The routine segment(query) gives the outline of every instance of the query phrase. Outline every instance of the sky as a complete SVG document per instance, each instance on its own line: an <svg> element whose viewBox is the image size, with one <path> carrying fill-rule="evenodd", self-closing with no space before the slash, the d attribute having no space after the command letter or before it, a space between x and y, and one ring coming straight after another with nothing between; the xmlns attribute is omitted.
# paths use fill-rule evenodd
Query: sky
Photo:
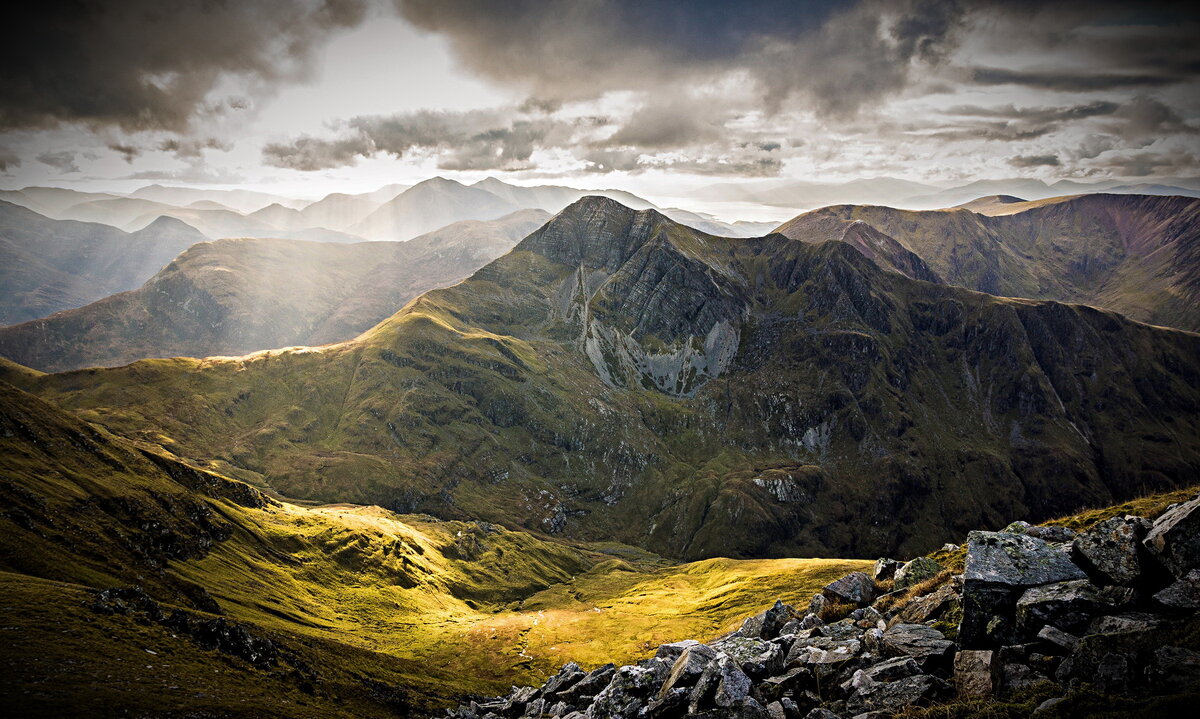
<svg viewBox="0 0 1200 719"><path fill-rule="evenodd" d="M40 4L14 17L0 59L0 188L40 185L127 191L151 182L258 189L297 197L363 191L440 175L470 182L492 175L513 183L625 189L651 196L677 195L714 183L798 180L833 182L888 176L940 185L1015 177L1091 180L1125 178L1138 182L1200 175L1200 15L1183 3L918 0L675 2L648 0L227 0L76 0Z"/></svg>

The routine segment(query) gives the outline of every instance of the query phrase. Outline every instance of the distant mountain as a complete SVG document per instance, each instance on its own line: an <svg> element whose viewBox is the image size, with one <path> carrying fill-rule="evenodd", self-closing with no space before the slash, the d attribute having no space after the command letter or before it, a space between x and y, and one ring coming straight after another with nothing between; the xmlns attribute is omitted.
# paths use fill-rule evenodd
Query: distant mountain
<svg viewBox="0 0 1200 719"><path fill-rule="evenodd" d="M1193 485L1200 465L1200 335L1144 325L1090 307L993 296L884 271L845 242L800 243L778 234L756 239L722 239L700 233L652 211L637 212L595 196L578 201L464 282L426 293L350 343L205 361L143 361L127 367L21 378L21 385L122 434L161 441L174 455L223 467L294 497L375 504L448 518L467 517L584 539L620 540L679 558L793 556L911 556L973 529L1047 517L1167 487ZM966 211L942 213L960 222L983 217ZM864 226L861 241L880 239Z"/></svg>
<svg viewBox="0 0 1200 719"><path fill-rule="evenodd" d="M827 183L786 180L773 180L738 184L726 183L708 186L694 193L697 198L712 201L741 201L776 206L802 209L834 204L857 204L862 203L895 204L915 195L935 192L939 189L930 185L893 178L862 179L841 183Z"/></svg>
<svg viewBox="0 0 1200 719"><path fill-rule="evenodd" d="M72 220L103 223L129 231L139 229L147 224L145 218L155 218L177 212L183 213L194 212L234 212L228 208L210 209L183 209L170 204L135 198L118 197L110 199L92 200L73 205L59 212L55 219Z"/></svg>
<svg viewBox="0 0 1200 719"><path fill-rule="evenodd" d="M582 190L570 187L546 185L525 187L505 183L494 177L489 177L470 186L486 190L506 201L514 205L541 209L552 213L556 213L584 196L599 196L608 197L635 209L649 209L655 207L652 203L631 193L619 190Z"/></svg>
<svg viewBox="0 0 1200 719"><path fill-rule="evenodd" d="M119 194L82 192L69 189L50 187L27 187L21 190L12 190L0 191L0 201L4 201L25 207L53 219L63 219L60 214L68 208L80 203L118 198Z"/></svg>
<svg viewBox="0 0 1200 719"><path fill-rule="evenodd" d="M145 199L181 207L189 205L198 201L209 200L242 213L252 212L276 202L288 207L300 208L306 205L309 201L246 190L222 190L160 185L155 184L143 187L128 195L131 197Z"/></svg>
<svg viewBox="0 0 1200 719"><path fill-rule="evenodd" d="M945 282L992 294L1083 303L1118 311L1140 321L1200 331L1200 200L1180 197L1090 194L1026 202L994 198L974 201L976 213L965 208L934 211L911 211L869 206L834 206L806 213L779 227L780 233L809 243L841 239L847 227L865 225L916 254ZM912 275L902 267L884 266Z"/></svg>
<svg viewBox="0 0 1200 719"><path fill-rule="evenodd" d="M383 242L336 244L276 239L243 239L206 242L192 246L138 289L117 294L80 308L0 329L0 355L39 370L60 371L84 367L121 365L147 357L238 355L261 349L349 340L394 313L421 292L456 282L507 251L550 217L541 211L527 210L490 222L460 222L405 243Z"/></svg>
<svg viewBox="0 0 1200 719"><path fill-rule="evenodd" d="M667 208L660 210L664 215L679 223L708 234L726 237L758 237L769 233L777 226L778 222L759 222L739 221L732 223L720 221L713 216L705 213L698 213L676 208Z"/></svg>
<svg viewBox="0 0 1200 719"><path fill-rule="evenodd" d="M366 196L361 196L333 193L303 208L299 213L307 227L322 227L334 230L343 230L361 221L382 204ZM385 201L394 199L394 195L389 197ZM403 186L391 186L398 187L407 188Z"/></svg>
<svg viewBox="0 0 1200 719"><path fill-rule="evenodd" d="M175 219L161 218L132 234L103 224L55 220L7 202L0 202L0 324L13 324L81 306L112 294L137 287L183 250L208 238L192 227Z"/></svg>
<svg viewBox="0 0 1200 719"><path fill-rule="evenodd" d="M488 191L438 177L418 183L382 205L361 221L349 228L350 232L372 240L407 240L451 223L466 220L491 220L523 208L504 200Z"/></svg>

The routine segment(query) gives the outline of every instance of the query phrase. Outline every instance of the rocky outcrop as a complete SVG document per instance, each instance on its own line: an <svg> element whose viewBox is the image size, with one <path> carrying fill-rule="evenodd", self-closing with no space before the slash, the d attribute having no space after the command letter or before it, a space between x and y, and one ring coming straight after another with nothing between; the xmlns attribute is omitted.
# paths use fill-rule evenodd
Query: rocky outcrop
<svg viewBox="0 0 1200 719"><path fill-rule="evenodd" d="M1002 532L971 532L967 543L965 571L899 603L896 592L875 598L900 565L892 560L879 560L872 577L857 571L826 585L803 611L777 601L772 607L745 620L738 630L708 643L686 640L660 646L652 658L624 667L605 666L589 673L570 663L540 687L514 688L508 695L483 703L471 702L448 712L454 719L511 719L554 716L563 719L671 719L683 717L744 717L758 719L875 719L934 703L1013 697L1034 687L1054 687L1064 695L1042 704L1065 707L1080 690L1127 696L1152 696L1200 688L1200 654L1177 629L1185 623L1194 630L1200 620L1200 570L1193 569L1189 516L1199 498L1174 508L1152 523L1134 515L1107 520L1078 535L1066 528L1011 525ZM1189 570L1177 579L1136 549L1142 535L1172 571ZM942 565L925 558L903 566L941 576ZM825 623L818 614L849 605L858 605L844 618ZM956 627L948 621L961 611Z"/></svg>

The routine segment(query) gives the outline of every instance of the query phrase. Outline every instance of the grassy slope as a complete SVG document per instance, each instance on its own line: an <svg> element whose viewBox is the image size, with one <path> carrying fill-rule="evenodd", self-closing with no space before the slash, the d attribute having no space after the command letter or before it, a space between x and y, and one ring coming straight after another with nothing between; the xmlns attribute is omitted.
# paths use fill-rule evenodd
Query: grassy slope
<svg viewBox="0 0 1200 719"><path fill-rule="evenodd" d="M19 390L0 384L0 601L5 607L6 642L0 652L0 665L12 667L0 690L21 714L53 716L91 702L102 715L127 710L211 709L251 715L380 716L390 711L373 686L400 687L410 704L426 707L463 692L494 692L516 683L542 679L567 659L590 665L640 657L660 641L717 635L779 597L798 602L828 581L867 563L843 560L714 560L679 566L625 545L568 545L478 522L449 522L348 505L303 508L287 502L266 502L242 484L187 467L80 421ZM271 638L318 673L315 692L302 691L290 665L263 670L128 617L93 614L91 588L137 585L167 605L195 609L214 599L229 619L248 623L254 633Z"/></svg>
<svg viewBox="0 0 1200 719"><path fill-rule="evenodd" d="M427 294L353 343L312 350L263 352L245 358L148 361L118 369L11 378L107 426L245 480L320 501L352 501L544 529L563 516L575 539L615 538L679 557L916 553L974 527L999 526L1016 517L1041 518L1186 481L1200 464L1196 417L1197 335L1157 330L1086 308L992 297L883 274L845 245L810 246L774 240L719 240L664 223L661 232L609 268L602 264L629 232L598 233L595 248L575 248L589 235L569 231L555 252L592 251L586 261L609 280L590 300L589 317L633 333L646 346L678 346L709 327L685 308L720 305L705 289L722 282L722 300L741 297L752 315L732 371L685 399L634 386L618 391L604 385L574 341L581 333L577 314L565 319L548 310L560 288L572 286L579 263L528 243L459 285ZM776 479L809 498L793 504L778 502L756 483ZM676 297L643 296L646 287L679 289Z"/></svg>

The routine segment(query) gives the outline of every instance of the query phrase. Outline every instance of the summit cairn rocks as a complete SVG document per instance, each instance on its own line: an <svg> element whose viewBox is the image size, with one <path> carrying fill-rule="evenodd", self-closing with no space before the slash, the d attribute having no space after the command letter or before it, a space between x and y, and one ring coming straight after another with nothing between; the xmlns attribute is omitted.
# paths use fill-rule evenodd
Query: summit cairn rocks
<svg viewBox="0 0 1200 719"><path fill-rule="evenodd" d="M1193 567L1197 505L1195 499L1172 508L1154 523L1133 515L1107 519L1078 534L1016 522L1003 532L972 532L968 538L964 573L954 576L933 562L879 560L872 576L858 571L827 584L800 611L780 601L743 621L737 630L705 644L692 638L659 646L653 657L631 666L606 665L590 672L568 663L541 687L514 688L506 697L464 705L450 712L452 719L805 719L882 719L911 707L963 700L1010 699L1037 687L1055 687L1061 695L1042 702L1041 713L1062 712L1077 690L1125 697L1192 691L1200 684L1200 647L1187 644L1200 616L1200 569ZM878 585L913 577L910 589L883 594ZM827 609L860 605L836 620Z"/></svg>

